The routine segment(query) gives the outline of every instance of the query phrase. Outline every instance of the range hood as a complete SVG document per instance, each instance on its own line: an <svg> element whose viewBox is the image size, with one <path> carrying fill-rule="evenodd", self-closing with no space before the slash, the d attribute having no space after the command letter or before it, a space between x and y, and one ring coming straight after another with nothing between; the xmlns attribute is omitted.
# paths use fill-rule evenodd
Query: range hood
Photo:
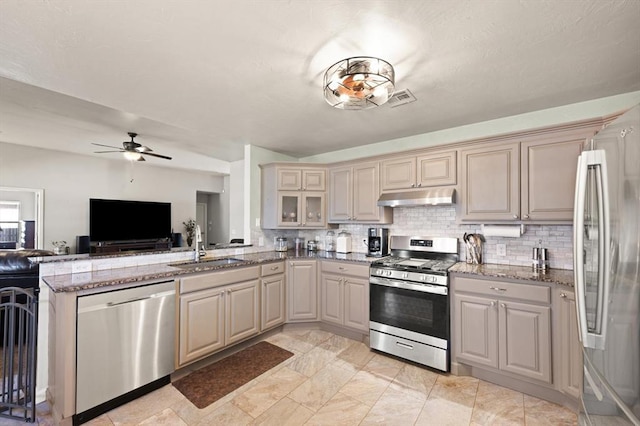
<svg viewBox="0 0 640 426"><path fill-rule="evenodd" d="M450 205L455 203L455 188L431 188L429 189L421 189L413 191L403 192L385 193L381 195L377 203L378 206L400 207L413 206L436 205Z"/></svg>

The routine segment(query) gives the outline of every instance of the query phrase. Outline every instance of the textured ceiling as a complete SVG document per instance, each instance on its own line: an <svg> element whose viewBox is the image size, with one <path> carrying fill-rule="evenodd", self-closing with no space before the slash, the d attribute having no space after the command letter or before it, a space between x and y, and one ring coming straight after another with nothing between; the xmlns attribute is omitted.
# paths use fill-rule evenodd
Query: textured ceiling
<svg viewBox="0 0 640 426"><path fill-rule="evenodd" d="M225 161L241 160L245 143L297 157L301 157L633 91L640 89L640 1L572 0L509 0L347 1L193 0L186 2L162 0L113 1L99 0L22 1L2 0L0 4L0 141L89 154L95 150L90 142L120 146L129 130L140 133L139 141L160 153L175 156L174 164L206 170L224 170ZM418 101L395 109L387 106L365 111L345 111L330 108L322 98L322 76L326 68L342 58L362 55L379 56L395 65L397 89L410 89ZM151 159L156 165L165 160Z"/></svg>

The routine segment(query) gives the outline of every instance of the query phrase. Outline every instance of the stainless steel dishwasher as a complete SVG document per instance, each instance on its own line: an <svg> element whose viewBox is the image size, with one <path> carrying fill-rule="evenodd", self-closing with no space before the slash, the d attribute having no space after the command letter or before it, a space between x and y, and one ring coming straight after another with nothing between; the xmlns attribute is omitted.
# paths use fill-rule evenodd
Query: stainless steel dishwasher
<svg viewBox="0 0 640 426"><path fill-rule="evenodd" d="M174 371L175 331L175 285L173 281L165 281L137 287L77 297L77 339L76 422L82 423L132 399L169 382L169 375Z"/></svg>

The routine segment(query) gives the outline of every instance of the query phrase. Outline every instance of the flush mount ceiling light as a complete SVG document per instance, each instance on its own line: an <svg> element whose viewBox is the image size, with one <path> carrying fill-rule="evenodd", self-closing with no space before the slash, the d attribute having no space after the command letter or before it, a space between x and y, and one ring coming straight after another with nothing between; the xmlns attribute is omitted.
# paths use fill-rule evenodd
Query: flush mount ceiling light
<svg viewBox="0 0 640 426"><path fill-rule="evenodd" d="M382 59L371 57L352 57L338 62L330 67L324 75L324 97L331 106L342 109L353 109L358 110L372 108L384 104L394 93L394 83L395 73L392 65Z"/></svg>

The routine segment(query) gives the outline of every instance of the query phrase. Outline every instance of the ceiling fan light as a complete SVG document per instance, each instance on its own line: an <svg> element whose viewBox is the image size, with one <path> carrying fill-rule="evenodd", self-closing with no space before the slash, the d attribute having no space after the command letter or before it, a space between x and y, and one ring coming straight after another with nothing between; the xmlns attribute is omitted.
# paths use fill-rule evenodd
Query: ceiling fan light
<svg viewBox="0 0 640 426"><path fill-rule="evenodd" d="M330 67L324 75L324 97L328 104L340 109L369 109L384 104L393 95L395 88L395 73L392 65L382 59L371 57L353 57L338 62Z"/></svg>
<svg viewBox="0 0 640 426"><path fill-rule="evenodd" d="M127 151L126 150L123 154L126 159L132 161L137 161L141 159L142 157L141 153L137 152Z"/></svg>

